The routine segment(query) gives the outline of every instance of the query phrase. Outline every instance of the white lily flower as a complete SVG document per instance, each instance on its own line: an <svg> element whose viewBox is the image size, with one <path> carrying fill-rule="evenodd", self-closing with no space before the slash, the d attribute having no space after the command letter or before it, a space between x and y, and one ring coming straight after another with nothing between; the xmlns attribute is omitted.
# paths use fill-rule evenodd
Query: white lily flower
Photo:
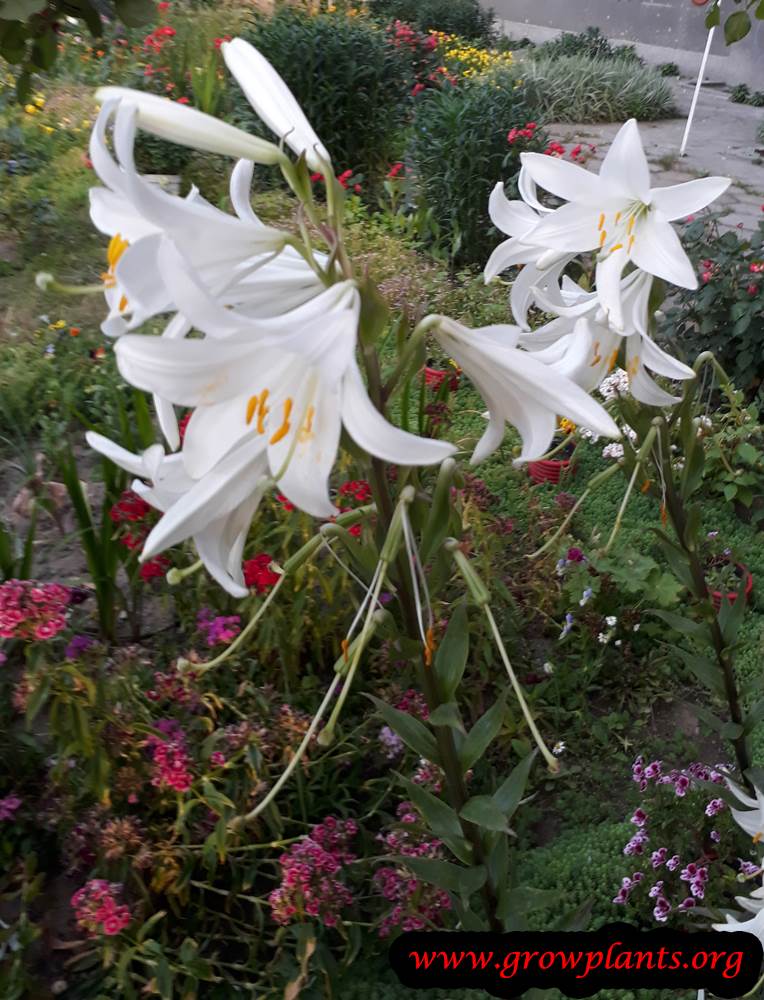
<svg viewBox="0 0 764 1000"><path fill-rule="evenodd" d="M558 318L532 332L521 336L519 345L533 352L535 357L571 379L588 392L594 391L615 368L622 346L625 346L626 366L631 394L640 402L653 406L668 406L678 400L654 382L646 369L671 379L686 380L694 377L693 370L658 347L650 337L647 326L648 308L652 276L637 270L626 277L620 285L626 327L622 332L613 329L596 293L587 293L566 277L551 297L534 288L537 301L545 310L557 314Z"/></svg>
<svg viewBox="0 0 764 1000"><path fill-rule="evenodd" d="M484 279L486 284L509 267L518 266L522 268L512 284L510 304L515 321L525 330L529 329L527 315L533 300L532 289L536 287L553 289L559 280L561 273L574 256L570 253L561 253L535 242L532 234L542 218L541 213L523 201L510 201L506 196L503 183L497 182L489 199L489 215L496 228L510 237L493 251L484 269ZM521 185L521 193L530 197L526 185Z"/></svg>
<svg viewBox="0 0 764 1000"><path fill-rule="evenodd" d="M282 492L299 508L318 517L329 517L337 512L329 497L328 479L337 455L342 425L357 444L372 455L399 465L437 464L457 450L452 445L403 432L387 422L370 402L354 355L361 299L353 282L337 283L317 298L284 316L255 322L233 310L224 310L199 286L194 287L190 270L178 265L175 279L187 289L185 311L196 327L210 336L202 340L171 340L130 335L119 340L116 347L119 370L129 383L179 405L196 407L186 429L182 454L187 473L196 479L209 473L236 447L246 441L267 456L268 465ZM170 249L162 251L170 261Z"/></svg>
<svg viewBox="0 0 764 1000"><path fill-rule="evenodd" d="M753 918L740 920L728 913L725 918L725 923L716 923L712 925L714 930L722 932L743 932L754 934L764 945L764 907L761 907Z"/></svg>
<svg viewBox="0 0 764 1000"><path fill-rule="evenodd" d="M755 786L754 791L754 796L749 795L741 786L727 778L726 784L742 805L747 808L743 809L731 809L731 814L735 821L757 844L764 842L764 791Z"/></svg>
<svg viewBox="0 0 764 1000"><path fill-rule="evenodd" d="M305 154L308 165L315 170L324 170L331 161L330 155L317 136L293 94L284 81L267 59L249 43L239 37L229 42L224 42L221 47L226 64L258 116L270 129L298 155Z"/></svg>
<svg viewBox="0 0 764 1000"><path fill-rule="evenodd" d="M488 406L489 423L472 456L472 463L478 463L494 452L503 439L506 422L516 427L522 439L522 449L519 461L533 460L543 455L554 437L558 416L564 416L602 436L617 438L620 433L615 423L602 406L568 378L545 365L533 355L518 348L521 329L510 325L496 325L472 330L446 317L438 317L438 325L433 327L433 334L449 356L453 358L472 380Z"/></svg>
<svg viewBox="0 0 764 1000"><path fill-rule="evenodd" d="M152 558L164 550L189 538L193 540L199 556L211 576L232 596L243 597L249 593L243 579L242 556L250 525L261 499L271 482L267 475L267 463L263 455L248 442L235 449L208 474L195 481L186 472L181 454L166 456L161 445L154 445L139 455L135 455L99 434L88 432L86 438L90 446L119 466L139 478L132 485L133 490L164 515L148 536L142 550L141 561Z"/></svg>
<svg viewBox="0 0 764 1000"><path fill-rule="evenodd" d="M103 104L110 102L127 102L136 108L139 126L146 131L166 140L198 150L249 160L265 165L274 165L284 160L284 155L276 145L246 132L198 110L169 99L141 91L117 86L105 86L96 90L96 99Z"/></svg>
<svg viewBox="0 0 764 1000"><path fill-rule="evenodd" d="M676 285L690 289L698 287L697 277L671 223L703 208L722 194L730 184L730 179L718 177L703 178L664 188L651 188L648 162L644 153L636 121L632 119L619 130L597 174L558 158L536 153L521 153L522 166L534 183L568 202L542 219L532 233L533 242L564 252L599 250L596 281L601 301L613 324L620 328L622 321L618 295L622 271L629 261L639 268Z"/></svg>

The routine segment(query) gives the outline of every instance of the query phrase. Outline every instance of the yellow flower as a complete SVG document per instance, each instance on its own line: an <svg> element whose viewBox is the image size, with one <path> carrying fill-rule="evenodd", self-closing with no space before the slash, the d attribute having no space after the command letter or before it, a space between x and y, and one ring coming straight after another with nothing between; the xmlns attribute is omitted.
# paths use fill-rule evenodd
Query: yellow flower
<svg viewBox="0 0 764 1000"><path fill-rule="evenodd" d="M41 125L42 130L49 134L53 133L55 130L55 128L51 126L47 125Z"/></svg>
<svg viewBox="0 0 764 1000"><path fill-rule="evenodd" d="M562 418L560 421L560 430L567 434L573 433L576 429L576 425L572 421L567 418Z"/></svg>
<svg viewBox="0 0 764 1000"><path fill-rule="evenodd" d="M34 99L34 103L37 108L40 109L44 108L45 104L45 98L41 95L37 95Z"/></svg>
<svg viewBox="0 0 764 1000"><path fill-rule="evenodd" d="M24 110L26 113L31 115L36 114L38 110L34 104L29 103L25 105Z"/></svg>

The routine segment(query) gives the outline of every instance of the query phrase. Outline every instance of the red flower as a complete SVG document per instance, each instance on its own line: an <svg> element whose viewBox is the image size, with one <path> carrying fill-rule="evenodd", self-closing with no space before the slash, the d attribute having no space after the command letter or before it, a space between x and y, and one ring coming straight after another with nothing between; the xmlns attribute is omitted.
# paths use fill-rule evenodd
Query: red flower
<svg viewBox="0 0 764 1000"><path fill-rule="evenodd" d="M411 93L414 97L426 89L425 84L418 82L412 89Z"/></svg>
<svg viewBox="0 0 764 1000"><path fill-rule="evenodd" d="M295 507L284 494L279 493L276 498L281 504L284 510L288 512L294 511Z"/></svg>
<svg viewBox="0 0 764 1000"><path fill-rule="evenodd" d="M273 558L264 552L243 563L243 569L244 579L247 586L254 589L260 594L264 593L277 583L280 575L269 568Z"/></svg>
<svg viewBox="0 0 764 1000"><path fill-rule="evenodd" d="M142 564L139 572L140 578L146 582L165 575L170 566L170 562L168 558L164 556L158 556L155 558L147 561Z"/></svg>
<svg viewBox="0 0 764 1000"><path fill-rule="evenodd" d="M404 167L403 162L399 161L392 165L387 175L388 179L394 179L400 174Z"/></svg>
<svg viewBox="0 0 764 1000"><path fill-rule="evenodd" d="M169 0L162 0L158 4L157 8L159 12L163 12L169 9L170 5Z"/></svg>
<svg viewBox="0 0 764 1000"><path fill-rule="evenodd" d="M342 484L339 488L339 495L343 497L352 497L360 502L369 502L372 498L372 494L370 486L368 482L364 480L359 480L355 481L348 481Z"/></svg>
<svg viewBox="0 0 764 1000"><path fill-rule="evenodd" d="M229 42L232 40L232 36L226 35L220 38L215 38L214 42L215 48L219 50L224 42Z"/></svg>
<svg viewBox="0 0 764 1000"><path fill-rule="evenodd" d="M184 104L189 104L190 102L188 97L184 96L181 97L177 99L177 103Z"/></svg>
<svg viewBox="0 0 764 1000"><path fill-rule="evenodd" d="M192 414L191 412L187 412L181 419L178 423L179 434L181 443L183 442L188 424L191 418Z"/></svg>
<svg viewBox="0 0 764 1000"><path fill-rule="evenodd" d="M319 182L323 182L324 178L322 174L318 172L312 173L310 178L313 183Z"/></svg>

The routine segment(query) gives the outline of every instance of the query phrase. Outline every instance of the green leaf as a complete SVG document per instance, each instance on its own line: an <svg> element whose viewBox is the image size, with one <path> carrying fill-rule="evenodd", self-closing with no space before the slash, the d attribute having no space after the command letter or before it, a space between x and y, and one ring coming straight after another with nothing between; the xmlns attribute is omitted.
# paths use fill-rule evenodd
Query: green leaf
<svg viewBox="0 0 764 1000"><path fill-rule="evenodd" d="M461 818L475 824L484 829L502 832L507 832L508 828L507 820L503 812L491 797L486 795L481 795L470 798L460 811Z"/></svg>
<svg viewBox="0 0 764 1000"><path fill-rule="evenodd" d="M749 734L760 722L764 721L764 698L760 698L746 714L744 720L744 729L746 734Z"/></svg>
<svg viewBox="0 0 764 1000"><path fill-rule="evenodd" d="M386 723L404 742L411 749L419 756L433 763L439 764L440 757L434 737L424 724L407 713L394 708L376 697L369 695L369 697Z"/></svg>
<svg viewBox="0 0 764 1000"><path fill-rule="evenodd" d="M679 633L709 639L709 634L708 627L703 623L699 623L680 615L660 609L646 609L646 613L654 615L664 621Z"/></svg>
<svg viewBox="0 0 764 1000"><path fill-rule="evenodd" d="M759 1L755 9L755 16L757 19L764 20L764 0L759 0Z"/></svg>
<svg viewBox="0 0 764 1000"><path fill-rule="evenodd" d="M26 21L34 14L44 10L46 6L46 0L5 0L5 2L0 4L0 18L4 20Z"/></svg>
<svg viewBox="0 0 764 1000"><path fill-rule="evenodd" d="M742 461L752 465L759 461L760 457L760 453L750 442L744 441L739 444L736 450L737 457Z"/></svg>
<svg viewBox="0 0 764 1000"><path fill-rule="evenodd" d="M153 929L166 915L166 911L160 910L153 914L139 929L136 936L137 943L141 943L146 940L149 934Z"/></svg>
<svg viewBox="0 0 764 1000"><path fill-rule="evenodd" d="M445 702L453 701L455 693L458 688L465 670L469 651L469 633L466 604L461 603L454 607L445 636L434 658L434 669L439 682L442 697Z"/></svg>
<svg viewBox="0 0 764 1000"><path fill-rule="evenodd" d="M725 484L723 492L726 500L729 501L733 500L737 493L738 488L735 482Z"/></svg>
<svg viewBox="0 0 764 1000"><path fill-rule="evenodd" d="M484 866L469 868L464 868L449 862L437 859L410 857L402 857L394 859L398 863L408 868L416 875L424 881L441 889L467 896L479 890L485 883L487 874Z"/></svg>
<svg viewBox="0 0 764 1000"><path fill-rule="evenodd" d="M535 751L523 758L501 785L493 794L493 800L505 816L510 819L516 810L523 797L532 765L536 755Z"/></svg>
<svg viewBox="0 0 764 1000"><path fill-rule="evenodd" d="M397 775L405 788L409 799L421 813L433 833L442 840L459 860L468 865L472 863L472 849L464 838L461 824L455 811L449 806L430 792L401 775Z"/></svg>
<svg viewBox="0 0 764 1000"><path fill-rule="evenodd" d="M468 771L483 755L488 747L500 730L504 718L505 706L505 695L502 695L475 724L466 737L459 753L459 759L463 772Z"/></svg>
<svg viewBox="0 0 764 1000"><path fill-rule="evenodd" d="M749 15L746 11L736 11L726 18L724 25L725 40L728 45L733 44L746 36L751 31L751 23Z"/></svg>
<svg viewBox="0 0 764 1000"><path fill-rule="evenodd" d="M705 18L705 24L708 29L718 26L721 22L720 17L720 9L718 4L714 3Z"/></svg>
<svg viewBox="0 0 764 1000"><path fill-rule="evenodd" d="M359 330L361 341L366 346L372 347L386 329L390 312L387 303L372 280L367 276L360 285L361 303Z"/></svg>
<svg viewBox="0 0 764 1000"><path fill-rule="evenodd" d="M744 728L741 724L730 722L725 723L720 732L720 736L724 739L732 741L739 739L744 733Z"/></svg>
<svg viewBox="0 0 764 1000"><path fill-rule="evenodd" d="M694 675L698 679L712 691L720 696L724 696L724 688L720 669L718 664L696 653L685 650L677 646L669 645L681 657L687 667Z"/></svg>
<svg viewBox="0 0 764 1000"><path fill-rule="evenodd" d="M115 9L120 20L128 27L139 27L152 21L156 14L156 6L153 0L115 0Z"/></svg>
<svg viewBox="0 0 764 1000"><path fill-rule="evenodd" d="M447 702L437 707L429 716L428 722L433 726L447 726L463 734L465 733L464 727L458 707L455 702Z"/></svg>

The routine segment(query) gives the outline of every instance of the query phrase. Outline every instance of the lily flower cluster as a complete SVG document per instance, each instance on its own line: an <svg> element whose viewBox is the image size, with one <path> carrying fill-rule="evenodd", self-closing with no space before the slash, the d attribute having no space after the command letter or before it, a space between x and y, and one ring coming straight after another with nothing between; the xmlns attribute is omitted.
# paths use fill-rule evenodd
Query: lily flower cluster
<svg viewBox="0 0 764 1000"><path fill-rule="evenodd" d="M90 158L103 186L90 190L92 221L110 240L103 282L109 313L102 330L115 338L118 370L131 385L152 394L166 448L158 443L137 456L98 434L88 434L89 444L137 477L132 490L163 515L145 540L141 559L147 560L190 538L210 575L234 597L248 595L241 562L249 528L263 497L274 488L296 508L321 519L338 515L329 486L343 431L367 455L400 466L436 465L458 451L453 444L412 434L392 425L371 399L359 361L369 368L374 341L360 343L365 318L375 313L377 294L368 280L357 277L342 242L343 188L330 156L290 91L263 55L242 39L221 43L222 57L259 117L278 138L278 145L166 98L118 87L100 89L101 110L91 135ZM669 222L709 203L729 182L711 177L662 191L652 189L635 122L623 127L597 176L573 164L538 154L523 153L522 202L508 202L500 184L491 196L491 218L511 238L493 253L485 271L487 280L515 263L526 265L513 287L512 308L519 325L495 325L475 330L442 315L425 318L411 339L430 333L481 393L488 407L488 425L471 458L481 462L500 446L508 422L522 438L519 462L542 456L563 416L599 435L617 439L620 430L602 405L589 395L625 346L633 394L658 406L672 399L644 370L682 379L692 372L657 348L648 335L650 292L654 275L687 286L696 278ZM215 208L194 188L185 199L162 191L137 172L133 152L138 128L179 144L235 158L229 191L234 215ZM250 205L250 188L255 164L279 167L301 202L301 217L324 236L328 253L316 251L306 225L298 236L262 223ZM585 292L560 276L574 252L598 251L598 292ZM527 312L534 301L558 318L534 334L527 332ZM326 222L311 192L310 173L319 173L326 179ZM536 183L570 203L552 212L537 199ZM137 332L149 319L161 316L167 321L160 337ZM192 411L181 440L176 407Z"/></svg>
<svg viewBox="0 0 764 1000"><path fill-rule="evenodd" d="M738 785L728 779L726 784L742 808L731 808L731 815L738 826L751 838L751 842L758 854L758 865L746 859L740 859L740 873L738 877L742 882L754 878L758 880L757 886L748 896L735 896L735 901L744 913L725 913L725 923L717 923L712 926L715 930L728 932L743 931L755 934L764 945L764 859L761 846L764 841L764 790L755 785L752 796Z"/></svg>

